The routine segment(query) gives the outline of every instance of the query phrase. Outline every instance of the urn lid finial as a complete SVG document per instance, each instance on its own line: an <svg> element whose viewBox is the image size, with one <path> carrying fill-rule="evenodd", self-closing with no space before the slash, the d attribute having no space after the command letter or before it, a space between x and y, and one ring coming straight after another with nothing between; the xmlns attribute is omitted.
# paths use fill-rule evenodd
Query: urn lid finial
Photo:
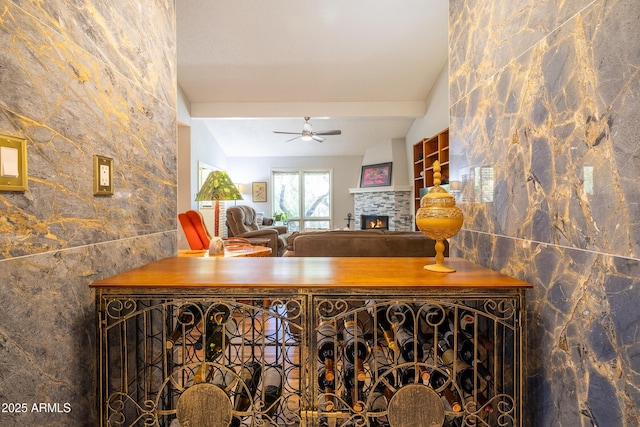
<svg viewBox="0 0 640 427"><path fill-rule="evenodd" d="M455 206L455 198L445 190L447 189L440 186L441 182L441 169L439 161L436 160L433 164L434 176L434 185L425 196L423 196L420 202L420 207L439 206Z"/></svg>

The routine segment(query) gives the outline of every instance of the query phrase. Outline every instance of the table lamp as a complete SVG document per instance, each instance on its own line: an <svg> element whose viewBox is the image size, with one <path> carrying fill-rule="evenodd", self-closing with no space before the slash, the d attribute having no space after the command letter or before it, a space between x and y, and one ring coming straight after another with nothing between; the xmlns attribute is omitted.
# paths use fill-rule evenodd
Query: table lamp
<svg viewBox="0 0 640 427"><path fill-rule="evenodd" d="M219 216L220 210L219 205L219 201L234 200L243 200L242 196L226 172L222 171L212 171L207 177L200 190L195 197L195 201L214 201L215 203L214 213L215 217L214 233L215 237L219 235Z"/></svg>

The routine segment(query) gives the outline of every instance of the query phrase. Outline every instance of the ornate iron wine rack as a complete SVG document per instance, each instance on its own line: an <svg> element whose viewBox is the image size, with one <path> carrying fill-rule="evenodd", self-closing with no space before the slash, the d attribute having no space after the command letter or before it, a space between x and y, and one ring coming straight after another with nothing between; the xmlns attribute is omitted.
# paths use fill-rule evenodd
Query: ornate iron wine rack
<svg viewBox="0 0 640 427"><path fill-rule="evenodd" d="M523 426L524 288L477 289L417 288L341 288L262 289L258 286L250 288L97 288L99 388L98 393L101 426L252 426L297 426L304 427L365 426L413 427L432 426Z"/></svg>

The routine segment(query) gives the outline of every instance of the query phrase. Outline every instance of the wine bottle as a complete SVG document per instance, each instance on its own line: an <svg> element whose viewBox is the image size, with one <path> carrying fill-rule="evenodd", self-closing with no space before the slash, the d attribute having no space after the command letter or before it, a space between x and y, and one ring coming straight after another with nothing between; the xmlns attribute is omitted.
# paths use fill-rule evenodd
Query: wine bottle
<svg viewBox="0 0 640 427"><path fill-rule="evenodd" d="M415 365L410 365L400 369L400 382L402 386L404 386L416 383L416 374Z"/></svg>
<svg viewBox="0 0 640 427"><path fill-rule="evenodd" d="M376 321L378 326L383 333L386 342L388 347L392 350L396 349L393 326L389 320L387 316L387 308L384 306L382 306L377 308L375 316L376 316Z"/></svg>
<svg viewBox="0 0 640 427"><path fill-rule="evenodd" d="M277 366L270 366L265 369L262 388L265 412L266 415L273 420L273 416L278 408L278 400L282 394L283 382L283 377L282 368Z"/></svg>
<svg viewBox="0 0 640 427"><path fill-rule="evenodd" d="M406 330L413 334L415 330L416 315L411 307L405 304L398 304L391 307L391 309L398 324Z"/></svg>
<svg viewBox="0 0 640 427"><path fill-rule="evenodd" d="M177 323L175 328L170 335L165 345L167 350L174 348L175 343L182 335L187 333L199 323L202 318L202 312L201 307L193 304L189 304L182 307L178 316L177 317Z"/></svg>
<svg viewBox="0 0 640 427"><path fill-rule="evenodd" d="M383 393L387 400L390 400L394 392L391 387L395 387L395 378L392 372L389 372L390 364L383 350L380 346L376 345L371 349L371 367L375 374L374 380L377 381L374 390Z"/></svg>
<svg viewBox="0 0 640 427"><path fill-rule="evenodd" d="M492 381L492 374L482 362L480 359L474 357L474 343L470 340L465 338L459 342L458 357L464 362L473 367L477 370L480 377L487 381ZM477 349L479 355L481 354L480 347Z"/></svg>
<svg viewBox="0 0 640 427"><path fill-rule="evenodd" d="M379 415L386 411L388 407L388 399L379 391L373 391L369 397L370 405L369 404L368 416L370 419L370 425L374 427L384 427L389 426L388 419L386 415Z"/></svg>
<svg viewBox="0 0 640 427"><path fill-rule="evenodd" d="M344 374L345 396L345 400L355 411L359 412L363 410L363 399L362 397L364 385L364 381L357 379L355 370L353 365L346 363L344 365Z"/></svg>
<svg viewBox="0 0 640 427"><path fill-rule="evenodd" d="M439 356L444 366L452 369L453 363L456 358L454 351L450 347L446 339L443 339L438 342L437 347L438 356Z"/></svg>
<svg viewBox="0 0 640 427"><path fill-rule="evenodd" d="M405 361L410 362L421 361L423 358L422 350L422 346L417 343L414 338L413 334L407 329L403 326L396 327L396 333L395 335L398 343L398 347L401 354Z"/></svg>
<svg viewBox="0 0 640 427"><path fill-rule="evenodd" d="M472 414L482 420L486 420L489 414L493 413L494 409L491 405L488 405L483 407L475 397L471 395L465 395L463 401L464 399L464 407L467 412ZM477 424L486 425L486 423L475 423ZM482 408L482 411L478 411L478 408Z"/></svg>
<svg viewBox="0 0 640 427"><path fill-rule="evenodd" d="M401 356L407 362L422 362L424 359L423 345L417 342L414 338L413 334L403 327L405 326L399 326L396 330L396 337ZM429 377L429 372L422 366L418 364L418 368L420 377L423 381L428 381Z"/></svg>
<svg viewBox="0 0 640 427"><path fill-rule="evenodd" d="M237 333L237 324L233 318L224 324L224 331L220 325L207 323L206 332L206 339L204 355L204 362L213 362L221 355L233 336ZM212 376L210 372L211 366L203 362L198 368L193 378L194 384L202 383L210 380Z"/></svg>
<svg viewBox="0 0 640 427"><path fill-rule="evenodd" d="M442 307L425 304L421 307L420 311L426 322L430 327L438 326L439 328L444 325L447 314L446 310ZM444 333L441 330L440 333Z"/></svg>
<svg viewBox="0 0 640 427"><path fill-rule="evenodd" d="M335 407L335 403L333 395L335 391L335 380L327 380L326 375L325 366L320 366L318 373L318 381L319 389L324 395L324 411L332 411Z"/></svg>
<svg viewBox="0 0 640 427"><path fill-rule="evenodd" d="M485 387L481 380L475 381L475 372L469 365L465 365L456 373L456 380L461 389L467 394L475 397L478 405L482 407L486 413L493 413L493 408L491 405L487 404L488 400L484 394L483 391ZM478 385L478 389L476 389L476 384Z"/></svg>
<svg viewBox="0 0 640 427"><path fill-rule="evenodd" d="M455 343L458 342L458 346L461 341L467 338L461 332L455 333L454 332L450 330L446 332L445 332L443 336L449 347L453 349L455 347Z"/></svg>
<svg viewBox="0 0 640 427"><path fill-rule="evenodd" d="M451 408L455 412L459 412L462 410L462 406L460 400L451 388L448 382L448 377L441 371L435 368L431 373L430 380L430 384L433 389L447 400Z"/></svg>
<svg viewBox="0 0 640 427"><path fill-rule="evenodd" d="M413 334L414 333L419 341L423 342L433 336L437 330L438 335L442 335L448 329L443 326L449 322L443 322L443 318L446 318L446 311L440 307L430 305L425 303L421 305L417 304L412 308L406 307L403 308L403 316L405 320L403 326Z"/></svg>
<svg viewBox="0 0 640 427"><path fill-rule="evenodd" d="M438 343L438 349L439 355L443 364L447 369L451 375L455 376L456 381L463 391L472 395L474 391L474 371L470 365L456 357L455 354L449 346L449 344L454 341L448 333L446 338L442 340ZM483 401L483 405L488 400L480 393L478 393L478 402ZM490 409L492 411L494 409L488 406L484 409L486 410ZM470 341L465 339L461 338L463 340Z"/></svg>
<svg viewBox="0 0 640 427"><path fill-rule="evenodd" d="M364 361L368 354L368 347L361 330L354 319L349 321L345 321L343 334L344 340L344 352L345 356L350 363L354 365L357 373L358 380L365 381L366 375L364 368Z"/></svg>
<svg viewBox="0 0 640 427"><path fill-rule="evenodd" d="M221 368L215 368L209 373L211 383L217 386L223 390L228 396L230 393L230 389L233 383L234 379L234 375L229 370Z"/></svg>
<svg viewBox="0 0 640 427"><path fill-rule="evenodd" d="M468 337L477 339L478 343L484 347L487 351L491 351L495 348L493 342L489 340L483 332L479 330L475 334L475 317L473 313L468 310L460 309L458 313L459 323L459 329Z"/></svg>
<svg viewBox="0 0 640 427"><path fill-rule="evenodd" d="M335 342L336 332L335 327L332 323L324 322L318 326L317 335L318 354L320 361L325 365L325 375L328 381L334 381L335 377L334 369L335 347Z"/></svg>
<svg viewBox="0 0 640 427"><path fill-rule="evenodd" d="M230 313L230 307L224 304L215 304L210 307L207 313L207 323L209 326L216 325L221 325L225 323L229 319Z"/></svg>
<svg viewBox="0 0 640 427"><path fill-rule="evenodd" d="M261 373L261 365L256 362L251 362L244 365L240 373L240 380L238 383L235 396L234 407L234 411L239 412L245 412L250 406L256 393L260 379ZM241 419L239 415L234 415L231 420L230 427L239 427L241 424Z"/></svg>
<svg viewBox="0 0 640 427"><path fill-rule="evenodd" d="M407 366L402 366L399 370L399 385L404 386L418 383L427 384L429 380L430 375L430 371L420 364L411 363L407 365L407 363L401 355L397 358L397 366L404 365Z"/></svg>
<svg viewBox="0 0 640 427"><path fill-rule="evenodd" d="M237 324L234 318L230 318L227 322L222 325L212 325L209 321L207 324L207 340L205 346L205 361L211 362L221 355L233 336L237 334Z"/></svg>

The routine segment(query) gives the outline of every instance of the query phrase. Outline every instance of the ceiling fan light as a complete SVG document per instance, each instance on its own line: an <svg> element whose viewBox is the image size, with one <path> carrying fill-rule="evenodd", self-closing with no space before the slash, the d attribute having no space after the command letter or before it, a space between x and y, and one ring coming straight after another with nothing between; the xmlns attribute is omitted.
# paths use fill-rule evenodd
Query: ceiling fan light
<svg viewBox="0 0 640 427"><path fill-rule="evenodd" d="M312 136L310 135L303 135L301 138L302 141L310 141L312 140Z"/></svg>

